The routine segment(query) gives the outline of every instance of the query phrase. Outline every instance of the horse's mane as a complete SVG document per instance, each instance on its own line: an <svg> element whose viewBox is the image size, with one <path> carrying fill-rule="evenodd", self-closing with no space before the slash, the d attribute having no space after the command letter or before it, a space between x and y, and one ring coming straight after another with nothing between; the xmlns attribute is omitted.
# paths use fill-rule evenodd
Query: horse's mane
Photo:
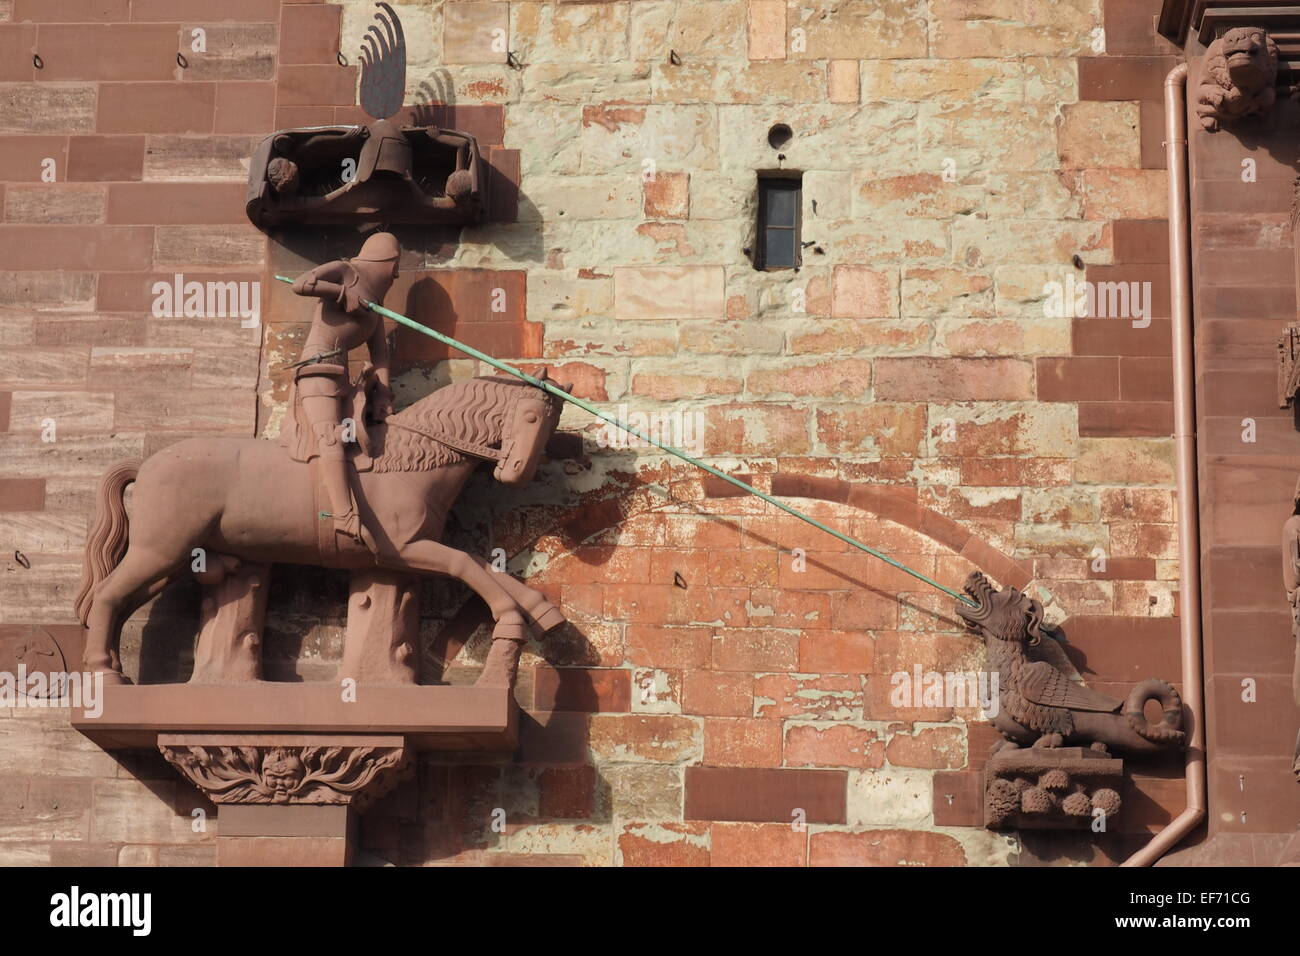
<svg viewBox="0 0 1300 956"><path fill-rule="evenodd" d="M500 441L511 389L530 387L521 381L500 376L484 376L457 382L439 389L389 418L380 449L376 451L372 468L374 472L421 472L473 458L421 433L443 434L468 443L493 446Z"/></svg>

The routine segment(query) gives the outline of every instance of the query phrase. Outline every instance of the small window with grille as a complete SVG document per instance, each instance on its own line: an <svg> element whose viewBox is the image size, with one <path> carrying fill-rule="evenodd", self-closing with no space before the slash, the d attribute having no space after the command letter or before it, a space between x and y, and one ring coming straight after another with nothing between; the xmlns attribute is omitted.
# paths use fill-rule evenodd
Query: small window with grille
<svg viewBox="0 0 1300 956"><path fill-rule="evenodd" d="M800 229L801 225L801 174L782 171L778 174L760 173L758 180L758 228L754 264L760 270L798 268L801 263Z"/></svg>

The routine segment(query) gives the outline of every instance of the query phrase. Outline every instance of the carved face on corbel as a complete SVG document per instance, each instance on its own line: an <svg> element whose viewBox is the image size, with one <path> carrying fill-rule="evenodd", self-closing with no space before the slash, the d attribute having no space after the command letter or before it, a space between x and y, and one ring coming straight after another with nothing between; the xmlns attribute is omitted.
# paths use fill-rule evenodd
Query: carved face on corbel
<svg viewBox="0 0 1300 956"><path fill-rule="evenodd" d="M1242 90L1251 91L1259 90L1276 75L1277 67L1276 47L1270 52L1271 40L1262 28L1245 27L1228 30L1222 38L1224 65L1235 86Z"/></svg>
<svg viewBox="0 0 1300 956"><path fill-rule="evenodd" d="M1275 84L1278 76L1279 54L1277 45L1264 29L1259 27L1239 27L1227 31L1206 49L1202 81L1198 89L1196 111L1205 130L1212 132L1243 117L1260 114L1271 108L1276 98Z"/></svg>
<svg viewBox="0 0 1300 956"><path fill-rule="evenodd" d="M304 765L299 755L290 750L276 747L270 750L264 758L262 768L262 777L264 785L273 792L277 801L285 800L298 789L306 773Z"/></svg>

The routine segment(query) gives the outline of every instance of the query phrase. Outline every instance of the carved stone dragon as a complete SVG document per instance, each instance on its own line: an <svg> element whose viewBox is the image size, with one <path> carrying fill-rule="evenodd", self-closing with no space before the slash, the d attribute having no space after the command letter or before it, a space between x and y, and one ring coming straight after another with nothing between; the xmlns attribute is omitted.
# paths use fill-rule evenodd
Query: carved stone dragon
<svg viewBox="0 0 1300 956"><path fill-rule="evenodd" d="M1229 30L1209 45L1204 58L1203 79L1198 89L1196 111L1205 130L1212 132L1242 117L1263 113L1272 106L1276 98L1275 85L1278 73L1278 47L1263 28L1255 27L1239 27Z"/></svg>
<svg viewBox="0 0 1300 956"><path fill-rule="evenodd" d="M1040 642L1049 629L1044 623L1041 604L1011 586L1000 591L981 572L972 572L963 589L977 604L973 608L959 601L956 612L972 629L980 631L985 639L989 669L998 675L999 710L991 722L1005 739L995 750L1030 744L1036 747L1059 747L1066 744L1138 753L1182 747L1183 742L1181 698L1168 682L1148 678L1133 687L1125 702L1087 687L1049 659L1052 655ZM1160 701L1165 715L1159 723L1151 724L1144 715L1145 704L1154 698ZM1060 665L1069 666L1060 649L1053 647Z"/></svg>

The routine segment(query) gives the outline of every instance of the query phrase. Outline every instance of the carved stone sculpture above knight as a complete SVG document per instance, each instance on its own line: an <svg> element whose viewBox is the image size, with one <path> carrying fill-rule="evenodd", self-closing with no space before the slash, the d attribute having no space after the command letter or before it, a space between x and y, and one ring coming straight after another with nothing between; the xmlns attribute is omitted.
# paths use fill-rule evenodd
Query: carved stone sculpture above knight
<svg viewBox="0 0 1300 956"><path fill-rule="evenodd" d="M405 102L406 46L400 18L389 4L381 2L361 53L360 105L373 119L364 125L334 125L276 131L261 142L250 160L246 211L251 221L263 230L286 224L351 224L359 227L376 223L461 224L478 222L485 206L487 180L476 138L468 133L426 124L402 126L393 121Z"/></svg>

